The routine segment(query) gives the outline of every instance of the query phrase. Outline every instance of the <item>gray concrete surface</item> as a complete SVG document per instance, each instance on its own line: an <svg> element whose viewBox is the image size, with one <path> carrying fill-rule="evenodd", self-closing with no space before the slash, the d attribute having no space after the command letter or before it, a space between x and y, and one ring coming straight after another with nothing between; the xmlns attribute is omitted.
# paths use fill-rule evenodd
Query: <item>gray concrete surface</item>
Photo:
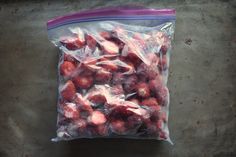
<svg viewBox="0 0 236 157"><path fill-rule="evenodd" d="M0 2L0 121L0 157L62 157L77 156L116 157L120 156L125 157L230 157L236 156L236 38L236 2L231 0L201 0L195 1L191 0L167 1L128 1L124 0L114 1L101 1L64 1L56 2L24 1L12 2L6 1ZM170 115L169 124L172 140L176 145L172 146L164 142L140 140L112 139L79 140L68 142L51 143L49 139L55 136L56 124L57 63L58 51L47 39L46 22L50 18L83 9L112 5L119 5L124 3L144 4L150 7L162 8L167 7L176 8L177 14L176 30L173 51L171 58L170 76L168 85L171 93Z"/></svg>

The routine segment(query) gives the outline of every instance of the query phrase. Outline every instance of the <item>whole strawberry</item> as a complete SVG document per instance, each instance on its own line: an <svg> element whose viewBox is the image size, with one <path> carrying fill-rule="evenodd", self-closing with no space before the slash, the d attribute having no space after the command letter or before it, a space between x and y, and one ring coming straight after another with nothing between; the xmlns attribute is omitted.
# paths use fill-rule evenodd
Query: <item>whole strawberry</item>
<svg viewBox="0 0 236 157"><path fill-rule="evenodd" d="M146 98L150 96L150 92L149 87L146 83L140 82L142 83L138 83L136 86L136 91L138 96L142 98Z"/></svg>
<svg viewBox="0 0 236 157"><path fill-rule="evenodd" d="M110 125L111 131L119 135L125 135L127 132L127 128L125 126L125 122L122 120L114 120L112 121L111 121Z"/></svg>
<svg viewBox="0 0 236 157"><path fill-rule="evenodd" d="M105 116L102 112L98 111L93 111L89 117L88 116L88 120L91 124L95 125L99 125L104 124L107 120Z"/></svg>
<svg viewBox="0 0 236 157"><path fill-rule="evenodd" d="M137 86L138 79L136 75L132 75L128 76L128 77L124 82L124 87L125 91L129 93L132 92L136 89L136 84Z"/></svg>
<svg viewBox="0 0 236 157"><path fill-rule="evenodd" d="M65 77L71 77L76 68L74 64L72 62L68 61L64 61L60 66L60 74Z"/></svg>
<svg viewBox="0 0 236 157"><path fill-rule="evenodd" d="M73 82L74 82L77 88L83 89L87 89L91 87L93 83L93 77L91 76L81 76L80 75L76 76L74 79L73 77Z"/></svg>

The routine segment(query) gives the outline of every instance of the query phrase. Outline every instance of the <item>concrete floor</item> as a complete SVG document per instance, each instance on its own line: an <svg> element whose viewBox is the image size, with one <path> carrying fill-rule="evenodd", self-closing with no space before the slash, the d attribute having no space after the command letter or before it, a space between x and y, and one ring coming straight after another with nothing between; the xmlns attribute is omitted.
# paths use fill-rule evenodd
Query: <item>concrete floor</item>
<svg viewBox="0 0 236 157"><path fill-rule="evenodd" d="M168 85L171 92L171 97L169 125L172 140L176 144L172 146L164 142L140 140L114 139L77 140L69 142L51 143L50 139L55 136L56 127L57 65L58 51L47 39L46 21L50 18L83 9L112 5L124 4L127 0L107 1L89 1L34 2L30 1L14 2L0 2L0 119L0 157L60 157L71 156L132 157L229 157L236 156L236 28L236 2L228 0L211 1L203 0L186 0L158 2L148 0L144 2L140 1L132 1L136 4L144 4L150 7L164 8L165 7L176 8L177 14L176 30Z"/></svg>

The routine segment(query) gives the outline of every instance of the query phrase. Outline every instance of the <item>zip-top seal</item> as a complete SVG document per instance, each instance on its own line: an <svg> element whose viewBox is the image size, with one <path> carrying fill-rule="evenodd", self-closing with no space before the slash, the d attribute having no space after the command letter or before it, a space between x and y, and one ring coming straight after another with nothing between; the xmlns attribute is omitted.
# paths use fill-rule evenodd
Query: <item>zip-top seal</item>
<svg viewBox="0 0 236 157"><path fill-rule="evenodd" d="M65 25L76 23L86 22L97 21L118 20L170 20L175 20L175 9L158 9L140 8L134 7L130 8L124 7L117 7L119 8L109 7L111 8L106 8L90 10L83 11L72 14L67 15L58 17L52 19L47 22L47 28L48 30L59 27Z"/></svg>

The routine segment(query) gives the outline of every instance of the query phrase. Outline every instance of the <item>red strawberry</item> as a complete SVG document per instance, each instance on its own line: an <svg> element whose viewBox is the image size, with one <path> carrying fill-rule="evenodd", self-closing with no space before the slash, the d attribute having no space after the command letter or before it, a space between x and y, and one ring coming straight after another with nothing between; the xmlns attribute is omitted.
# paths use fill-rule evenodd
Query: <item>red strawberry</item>
<svg viewBox="0 0 236 157"><path fill-rule="evenodd" d="M150 106L148 107L153 106L157 106L158 104L157 100L156 99L156 98L151 97L146 99L145 99L140 103L145 106Z"/></svg>
<svg viewBox="0 0 236 157"><path fill-rule="evenodd" d="M91 76L81 76L80 75L76 76L73 80L73 81L75 84L77 88L86 89L87 89L91 87L93 83L93 77Z"/></svg>
<svg viewBox="0 0 236 157"><path fill-rule="evenodd" d="M141 64L142 61L141 60L135 53L129 53L128 52L127 57L136 67Z"/></svg>
<svg viewBox="0 0 236 157"><path fill-rule="evenodd" d="M157 129L160 130L162 130L163 126L163 121L162 120L158 120L156 124L157 125Z"/></svg>
<svg viewBox="0 0 236 157"><path fill-rule="evenodd" d="M132 113L134 112L127 110L130 108L127 106L121 106L119 103L117 107L116 105L112 110L109 116L109 118L113 118L111 119L116 118L114 119L121 118L126 118L134 114Z"/></svg>
<svg viewBox="0 0 236 157"><path fill-rule="evenodd" d="M68 118L75 119L79 117L79 112L76 106L76 104L72 103L66 103L64 107L63 108L63 113L66 118Z"/></svg>
<svg viewBox="0 0 236 157"><path fill-rule="evenodd" d="M159 104L163 106L167 104L168 100L168 96L169 92L167 87L162 86L160 89L159 87L159 89L156 93L157 101L158 99Z"/></svg>
<svg viewBox="0 0 236 157"><path fill-rule="evenodd" d="M131 115L133 116L128 117L127 122L127 127L130 129L128 130L134 129L138 129L136 128L140 127L141 123L142 125L142 120L140 116L136 115Z"/></svg>
<svg viewBox="0 0 236 157"><path fill-rule="evenodd" d="M110 39L111 38L111 34L110 33L106 31L103 31L99 33L101 37L103 37L105 39Z"/></svg>
<svg viewBox="0 0 236 157"><path fill-rule="evenodd" d="M73 72L74 72L76 68L74 64L73 63L68 61L64 61L60 66L60 74L66 77L67 77L71 76Z"/></svg>
<svg viewBox="0 0 236 157"><path fill-rule="evenodd" d="M114 72L118 70L118 66L112 61L107 59L105 62L105 59L101 62L97 64L100 65L105 69L109 71Z"/></svg>
<svg viewBox="0 0 236 157"><path fill-rule="evenodd" d="M102 48L102 50L103 50L105 54L110 55L117 55L119 52L119 47L114 43L110 41L102 41L100 44Z"/></svg>
<svg viewBox="0 0 236 157"><path fill-rule="evenodd" d="M76 120L72 123L76 126L77 130L78 131L80 136L86 133L86 130L87 124L86 120L82 119L78 119Z"/></svg>
<svg viewBox="0 0 236 157"><path fill-rule="evenodd" d="M120 84L124 82L125 81L125 77L123 73L119 72L115 73L114 73L112 82L114 83L112 84Z"/></svg>
<svg viewBox="0 0 236 157"><path fill-rule="evenodd" d="M147 57L151 62L151 65L156 66L158 65L160 59L159 58L156 53L149 53L148 52Z"/></svg>
<svg viewBox="0 0 236 157"><path fill-rule="evenodd" d="M85 37L87 45L90 47L88 48L94 49L95 49L95 48L97 44L97 41L94 39L95 38L90 35L86 35Z"/></svg>
<svg viewBox="0 0 236 157"><path fill-rule="evenodd" d="M98 104L102 104L106 102L106 97L102 94L104 93L102 93L91 91L92 92L88 93L88 98L87 96L88 100L89 100L93 103Z"/></svg>
<svg viewBox="0 0 236 157"><path fill-rule="evenodd" d="M152 137L153 136L157 136L158 135L158 131L156 125L155 127L155 123L151 122L147 122L149 123L146 123L146 130L145 130L147 133L147 135Z"/></svg>
<svg viewBox="0 0 236 157"><path fill-rule="evenodd" d="M148 84L149 84L149 89L153 92L155 93L163 86L162 77L161 78L159 74L158 78L157 76L156 79L150 80Z"/></svg>
<svg viewBox="0 0 236 157"><path fill-rule="evenodd" d="M106 70L102 68L103 69L98 70L95 76L95 79L96 81L105 83L110 81L112 77L112 73L108 71L106 71Z"/></svg>
<svg viewBox="0 0 236 157"><path fill-rule="evenodd" d="M88 114L92 113L93 110L89 101L82 96L81 94L77 93L74 99L74 102L77 104L78 108L82 111L80 112L84 111L88 112Z"/></svg>
<svg viewBox="0 0 236 157"><path fill-rule="evenodd" d="M133 75L129 76L126 80L125 82L124 80L124 88L126 92L131 92L135 90L138 79L136 75Z"/></svg>
<svg viewBox="0 0 236 157"><path fill-rule="evenodd" d="M141 83L143 82L139 83L136 85L136 91L138 95L139 96L143 98L146 98L150 96L150 91L148 85L145 83Z"/></svg>
<svg viewBox="0 0 236 157"><path fill-rule="evenodd" d="M72 37L65 37L65 39L63 39L59 42L69 50L74 50L78 49L77 44L76 46L75 41L76 39Z"/></svg>
<svg viewBox="0 0 236 157"><path fill-rule="evenodd" d="M132 73L136 70L135 69L134 65L130 62L126 62L125 61L124 66L120 67L122 68L120 69L126 73Z"/></svg>
<svg viewBox="0 0 236 157"><path fill-rule="evenodd" d="M75 64L76 63L76 59L71 55L66 53L64 53L64 61L68 61Z"/></svg>
<svg viewBox="0 0 236 157"><path fill-rule="evenodd" d="M119 135L123 135L126 134L127 128L126 130L125 123L125 122L121 120L115 120L110 123L110 127L112 131L113 132Z"/></svg>
<svg viewBox="0 0 236 157"><path fill-rule="evenodd" d="M161 139L165 139L163 140L167 139L167 136L165 132L164 131L160 131L159 134L159 138Z"/></svg>
<svg viewBox="0 0 236 157"><path fill-rule="evenodd" d="M129 100L130 101L138 105L140 104L139 100L134 98Z"/></svg>
<svg viewBox="0 0 236 157"><path fill-rule="evenodd" d="M84 69L85 72L87 70L91 71L95 71L101 68L97 66L96 67L97 59L90 57L85 58L82 62L83 64L82 63L80 68Z"/></svg>
<svg viewBox="0 0 236 157"><path fill-rule="evenodd" d="M160 120L160 116L161 112L160 114L161 108L161 106L159 105L155 105L157 106L149 106L150 116L151 114L150 120L154 122L156 122L159 118Z"/></svg>
<svg viewBox="0 0 236 157"><path fill-rule="evenodd" d="M159 65L160 70L163 71L167 70L168 66L167 57L166 55L163 55L160 60Z"/></svg>
<svg viewBox="0 0 236 157"><path fill-rule="evenodd" d="M61 94L62 98L68 101L74 100L73 99L76 93L76 89L72 81L70 80L68 81L67 81L65 85L59 90L61 90Z"/></svg>
<svg viewBox="0 0 236 157"><path fill-rule="evenodd" d="M137 74L139 74L141 78L144 77L142 78L155 79L157 76L158 78L159 72L158 68L157 66L152 64L149 66L144 63L141 63L139 67L137 69Z"/></svg>
<svg viewBox="0 0 236 157"><path fill-rule="evenodd" d="M88 117L89 122L90 122L95 125L99 125L103 124L107 121L105 116L102 112L98 111L93 111L91 115L91 116Z"/></svg>
<svg viewBox="0 0 236 157"><path fill-rule="evenodd" d="M167 121L167 117L166 112L162 112L161 114L161 118L165 124Z"/></svg>
<svg viewBox="0 0 236 157"><path fill-rule="evenodd" d="M98 126L97 127L97 131L98 135L104 136L108 136L109 134L108 130L108 126L103 124Z"/></svg>
<svg viewBox="0 0 236 157"><path fill-rule="evenodd" d="M116 84L118 85L112 86L111 91L112 94L115 95L119 95L124 94L124 92L123 88L121 84Z"/></svg>
<svg viewBox="0 0 236 157"><path fill-rule="evenodd" d="M60 41L62 45L63 45L69 50L75 50L81 48L85 45L85 41L83 37L82 37L76 36L78 37L67 37L64 39L63 39Z"/></svg>
<svg viewBox="0 0 236 157"><path fill-rule="evenodd" d="M160 49L161 52L164 56L167 52L168 48L166 45L162 45Z"/></svg>

